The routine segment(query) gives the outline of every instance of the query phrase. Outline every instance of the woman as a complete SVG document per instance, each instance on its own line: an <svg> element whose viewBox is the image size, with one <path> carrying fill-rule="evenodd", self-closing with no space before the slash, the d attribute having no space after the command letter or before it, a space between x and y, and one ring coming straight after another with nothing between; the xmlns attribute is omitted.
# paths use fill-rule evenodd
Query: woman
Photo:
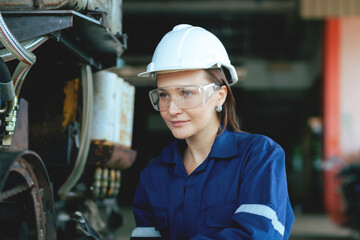
<svg viewBox="0 0 360 240"><path fill-rule="evenodd" d="M142 172L135 196L133 208L137 227L132 234L133 238L156 237L164 239L288 239L294 216L288 197L284 159L284 153L280 146L265 136L240 132L236 117L234 97L229 86L237 81L236 73L221 42L211 33L202 28L183 24L174 27L172 31L165 35L156 48L152 61L148 66L147 71L138 76L155 76L158 88L149 92L152 105L161 115L173 135L176 139L162 151L161 155L152 161Z"/></svg>

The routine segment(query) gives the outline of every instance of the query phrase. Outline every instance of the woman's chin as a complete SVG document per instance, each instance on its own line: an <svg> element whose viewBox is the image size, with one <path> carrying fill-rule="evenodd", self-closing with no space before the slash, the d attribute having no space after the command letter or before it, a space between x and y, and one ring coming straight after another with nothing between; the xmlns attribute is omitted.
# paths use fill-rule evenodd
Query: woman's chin
<svg viewBox="0 0 360 240"><path fill-rule="evenodd" d="M172 131L173 136L178 139L182 140L188 138L189 136L190 135L183 131Z"/></svg>

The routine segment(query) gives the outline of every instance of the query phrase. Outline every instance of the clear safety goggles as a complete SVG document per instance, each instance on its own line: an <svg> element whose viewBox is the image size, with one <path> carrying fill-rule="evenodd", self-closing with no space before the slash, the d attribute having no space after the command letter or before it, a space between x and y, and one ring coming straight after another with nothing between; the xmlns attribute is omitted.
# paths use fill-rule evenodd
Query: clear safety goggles
<svg viewBox="0 0 360 240"><path fill-rule="evenodd" d="M190 108L194 108L199 107L206 103L208 100L220 87L214 83L209 83L211 84L193 85L173 86L169 87L159 88L153 90L149 92L150 99L153 106L155 110L160 111L168 111L171 100L178 107L183 109Z"/></svg>

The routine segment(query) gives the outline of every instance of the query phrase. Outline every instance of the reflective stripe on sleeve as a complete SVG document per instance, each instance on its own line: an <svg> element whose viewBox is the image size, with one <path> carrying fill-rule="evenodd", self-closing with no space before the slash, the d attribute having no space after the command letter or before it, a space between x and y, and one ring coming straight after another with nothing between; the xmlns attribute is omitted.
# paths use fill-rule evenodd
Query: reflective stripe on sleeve
<svg viewBox="0 0 360 240"><path fill-rule="evenodd" d="M248 213L257 215L265 217L271 220L271 222L274 228L284 237L284 233L285 229L283 224L279 221L276 213L273 209L265 205L257 204L243 204L235 211L235 215L237 213Z"/></svg>
<svg viewBox="0 0 360 240"><path fill-rule="evenodd" d="M155 228L153 227L136 227L132 232L131 237L161 237L161 235L159 231L155 230Z"/></svg>

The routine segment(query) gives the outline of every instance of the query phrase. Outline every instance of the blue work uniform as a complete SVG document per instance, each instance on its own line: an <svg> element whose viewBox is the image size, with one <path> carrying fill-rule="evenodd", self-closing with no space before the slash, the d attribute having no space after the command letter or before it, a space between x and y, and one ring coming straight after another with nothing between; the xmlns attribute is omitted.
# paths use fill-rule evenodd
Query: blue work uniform
<svg viewBox="0 0 360 240"><path fill-rule="evenodd" d="M255 134L225 130L221 135L217 137L207 158L188 176L183 161L181 148L185 145L185 141L176 139L163 150L160 156L153 160L141 173L134 200L133 208L136 224L132 237L160 237L164 239L178 240L183 239L199 240L212 239L272 239L288 239L294 216L289 199L287 187L284 152L280 146L268 137Z"/></svg>

